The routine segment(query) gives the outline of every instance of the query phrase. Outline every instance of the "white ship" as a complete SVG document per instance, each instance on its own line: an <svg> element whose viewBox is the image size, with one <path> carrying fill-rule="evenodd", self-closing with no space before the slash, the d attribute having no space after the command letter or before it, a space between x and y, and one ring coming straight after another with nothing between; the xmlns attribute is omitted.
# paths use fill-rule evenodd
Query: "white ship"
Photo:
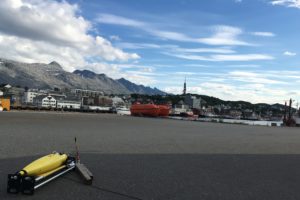
<svg viewBox="0 0 300 200"><path fill-rule="evenodd" d="M116 113L120 115L131 115L130 109L125 106L120 106L122 107L117 107L116 109Z"/></svg>

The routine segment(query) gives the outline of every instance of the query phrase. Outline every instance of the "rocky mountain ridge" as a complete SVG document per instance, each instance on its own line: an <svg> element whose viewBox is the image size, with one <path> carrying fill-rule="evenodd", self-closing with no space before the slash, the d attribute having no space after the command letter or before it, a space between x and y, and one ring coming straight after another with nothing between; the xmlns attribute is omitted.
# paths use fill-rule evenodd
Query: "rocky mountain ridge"
<svg viewBox="0 0 300 200"><path fill-rule="evenodd" d="M143 85L138 85L131 82L123 78L116 80L130 91L133 93L141 94L156 95L165 95L166 93L159 90L160 89L147 87Z"/></svg>
<svg viewBox="0 0 300 200"><path fill-rule="evenodd" d="M121 81L112 79L104 74L97 74L91 71L87 70L75 70L73 73L65 71L60 65L60 64L54 61L48 64L38 63L24 63L6 59L0 58L0 84L4 84L7 83L13 85L18 85L22 87L45 89L62 88L76 88L94 90L102 91L109 94L129 94L133 93L148 94L165 94L165 93L155 88L146 87L142 85L137 85L125 79L121 79L127 81Z"/></svg>

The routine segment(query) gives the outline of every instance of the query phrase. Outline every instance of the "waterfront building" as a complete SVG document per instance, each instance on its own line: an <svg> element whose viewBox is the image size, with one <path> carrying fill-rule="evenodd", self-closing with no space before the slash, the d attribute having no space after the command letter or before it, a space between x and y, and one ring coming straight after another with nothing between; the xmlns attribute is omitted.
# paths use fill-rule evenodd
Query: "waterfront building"
<svg viewBox="0 0 300 200"><path fill-rule="evenodd" d="M66 97L68 98L58 99L57 102L57 108L61 108L74 109L80 109L81 107L81 99L77 97Z"/></svg>
<svg viewBox="0 0 300 200"><path fill-rule="evenodd" d="M43 91L39 91L38 89L32 89L25 91L22 99L22 102L26 104L33 104L33 99L38 96L41 95L45 95L47 94Z"/></svg>
<svg viewBox="0 0 300 200"><path fill-rule="evenodd" d="M22 102L22 97L24 93L25 89L20 87L13 87L9 85L5 85L3 89L4 89L3 96L10 98L11 104L12 107L16 107L21 106Z"/></svg>
<svg viewBox="0 0 300 200"><path fill-rule="evenodd" d="M196 96L188 95L186 97L185 95L184 103L190 107L190 108L195 109L201 109L201 98L197 98Z"/></svg>
<svg viewBox="0 0 300 200"><path fill-rule="evenodd" d="M178 115L182 113L186 113L189 109L189 106L184 103L183 101L179 101L178 103L174 105L175 106L171 109L171 113L175 115Z"/></svg>
<svg viewBox="0 0 300 200"><path fill-rule="evenodd" d="M52 96L48 95L40 95L36 97L33 100L33 104L37 106L38 107L52 108L56 108L56 103L57 103L56 99Z"/></svg>
<svg viewBox="0 0 300 200"><path fill-rule="evenodd" d="M89 97L95 97L100 96L105 94L101 91L88 90L80 89L72 89L71 92L77 96L84 97L82 96Z"/></svg>
<svg viewBox="0 0 300 200"><path fill-rule="evenodd" d="M125 103L123 99L119 97L114 97L110 100L112 100L112 105L116 107L123 106L125 105Z"/></svg>
<svg viewBox="0 0 300 200"><path fill-rule="evenodd" d="M96 97L94 101L94 104L98 106L111 107L112 107L113 103L112 99L110 97L106 96L98 96L100 97Z"/></svg>
<svg viewBox="0 0 300 200"><path fill-rule="evenodd" d="M38 107L49 108L59 108L76 109L80 109L82 104L81 101L81 99L77 97L68 97L61 95L40 95L34 98L33 99L33 104Z"/></svg>

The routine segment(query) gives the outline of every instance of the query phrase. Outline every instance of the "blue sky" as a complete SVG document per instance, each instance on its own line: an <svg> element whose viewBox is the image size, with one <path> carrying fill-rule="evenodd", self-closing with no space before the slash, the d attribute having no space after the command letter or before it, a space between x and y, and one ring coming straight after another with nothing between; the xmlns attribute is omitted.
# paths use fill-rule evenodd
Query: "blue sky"
<svg viewBox="0 0 300 200"><path fill-rule="evenodd" d="M56 1L20 0L4 0L4 8L10 10L2 15L9 19L10 11L21 18L20 22L12 19L5 23L16 24L16 27L26 27L21 30L0 25L0 50L19 41L23 43L23 47L12 49L8 52L1 52L7 57L29 62L57 60L69 71L76 69L89 69L99 73L104 73L114 78L124 77L136 83L152 86L171 93L181 93L184 79L187 78L188 92L214 96L228 100L244 100L254 102L280 103L292 97L296 100L300 100L300 66L299 59L300 49L299 45L300 25L300 0L208 0L204 1L192 0L153 0L149 1L127 0L76 0ZM50 26L55 31L46 32L43 27ZM25 54L22 48L28 49L34 52ZM58 49L57 53L51 51L47 53L46 49ZM45 17L37 17L39 12ZM31 20L24 20L25 16ZM3 43L6 38L9 42Z"/></svg>

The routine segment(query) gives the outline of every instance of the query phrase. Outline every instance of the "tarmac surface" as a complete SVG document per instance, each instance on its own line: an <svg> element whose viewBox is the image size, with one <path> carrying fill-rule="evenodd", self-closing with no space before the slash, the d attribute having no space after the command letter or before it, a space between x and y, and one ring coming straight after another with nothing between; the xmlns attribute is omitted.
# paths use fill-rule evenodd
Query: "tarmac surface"
<svg viewBox="0 0 300 200"><path fill-rule="evenodd" d="M146 118L142 118L109 114L63 113L48 112L0 112L0 199L73 199L130 200L130 199L147 200L157 199L161 200L218 199L226 200L247 199L300 199L300 128L294 128L251 126L201 122ZM84 185L76 173L72 172L38 189L33 196L25 196L21 194L14 195L6 193L7 174L16 172L35 159L43 155L56 151L74 153L74 136L76 135L82 162L94 173L94 181L92 186Z"/></svg>

